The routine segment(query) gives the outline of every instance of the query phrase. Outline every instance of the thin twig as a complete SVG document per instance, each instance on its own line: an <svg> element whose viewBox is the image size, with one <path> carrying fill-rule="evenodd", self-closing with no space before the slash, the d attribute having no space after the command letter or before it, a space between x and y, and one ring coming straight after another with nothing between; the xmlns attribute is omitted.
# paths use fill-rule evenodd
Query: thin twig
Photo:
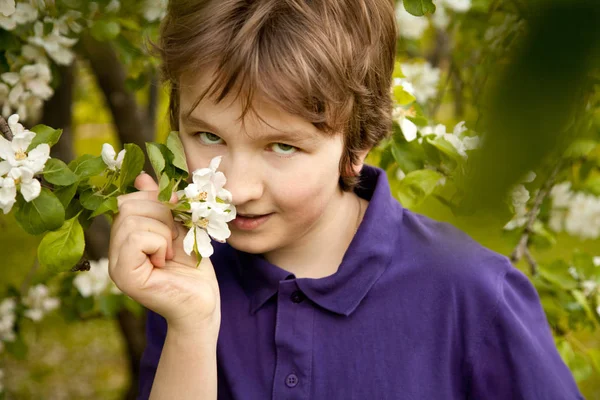
<svg viewBox="0 0 600 400"><path fill-rule="evenodd" d="M0 131L5 138L10 141L12 141L13 137L12 131L11 130L6 120L1 116L0 117Z"/></svg>
<svg viewBox="0 0 600 400"><path fill-rule="evenodd" d="M532 209L528 212L528 219L522 235L517 246L511 254L510 259L514 264L518 263L524 255L530 266L531 275L536 275L538 271L538 265L528 249L530 235L533 233L533 226L536 220L538 212L544 200L548 195L558 173L562 167L563 163L561 160L553 170L541 189L537 193Z"/></svg>

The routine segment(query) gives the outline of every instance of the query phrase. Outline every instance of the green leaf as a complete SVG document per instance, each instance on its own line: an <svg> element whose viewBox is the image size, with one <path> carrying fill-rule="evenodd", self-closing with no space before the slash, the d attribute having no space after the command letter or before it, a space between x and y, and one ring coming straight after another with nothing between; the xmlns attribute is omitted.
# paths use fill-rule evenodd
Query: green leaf
<svg viewBox="0 0 600 400"><path fill-rule="evenodd" d="M103 20L99 20L94 23L91 29L91 33L94 38L99 41L107 41L115 39L120 33L120 26L118 22L112 21Z"/></svg>
<svg viewBox="0 0 600 400"><path fill-rule="evenodd" d="M19 207L15 215L17 221L22 228L31 235L38 235L47 231L58 229L64 223L65 213L65 209L60 201L51 191L46 188L42 188L40 195L29 203L21 199L18 200Z"/></svg>
<svg viewBox="0 0 600 400"><path fill-rule="evenodd" d="M78 181L78 176L68 168L68 167L64 162L56 158L52 158L47 161L43 172L45 180L55 185L62 186L68 186Z"/></svg>
<svg viewBox="0 0 600 400"><path fill-rule="evenodd" d="M133 184L133 183L142 170L145 162L145 158L142 150L136 144L128 143L123 147L126 151L119 177L119 182L118 186L120 191L124 192L127 187Z"/></svg>
<svg viewBox="0 0 600 400"><path fill-rule="evenodd" d="M442 153L449 157L452 160L459 162L463 160L462 156L461 156L453 145L443 137L437 137L433 138L427 136L426 141L437 149Z"/></svg>
<svg viewBox="0 0 600 400"><path fill-rule="evenodd" d="M578 158L583 157L587 155L591 152L598 147L598 142L590 139L578 139L571 143L565 152L565 156L571 158Z"/></svg>
<svg viewBox="0 0 600 400"><path fill-rule="evenodd" d="M77 216L68 220L57 230L46 234L42 240L38 248L38 258L42 266L44 266L54 273L69 271L83 256L85 245L84 233Z"/></svg>
<svg viewBox="0 0 600 400"><path fill-rule="evenodd" d="M399 200L403 206L410 209L415 207L421 203L425 198L433 193L443 175L436 171L427 169L409 172L403 180L399 182L397 193Z"/></svg>
<svg viewBox="0 0 600 400"><path fill-rule="evenodd" d="M596 175L593 175L588 178L585 182L583 186L583 189L589 193L594 195L595 196L600 196L600 176Z"/></svg>
<svg viewBox="0 0 600 400"><path fill-rule="evenodd" d="M577 302L583 309L584 310L586 315L589 319L597 324L595 312L592 309L586 298L586 297L581 291L577 290L572 290L571 293Z"/></svg>
<svg viewBox="0 0 600 400"><path fill-rule="evenodd" d="M62 133L62 129L54 129L48 126L39 124L35 126L30 130L37 135L34 137L27 150L28 152L36 148L39 144L46 143L51 147L58 142L60 138Z"/></svg>
<svg viewBox="0 0 600 400"><path fill-rule="evenodd" d="M94 156L87 154L85 154L70 162L68 166L74 173L78 175L80 179L85 179L93 176L98 175L104 171L107 167L103 160L101 156Z"/></svg>
<svg viewBox="0 0 600 400"><path fill-rule="evenodd" d="M423 148L416 140L409 142L394 142L392 145L392 153L395 160L398 165L403 172L408 173L416 170L423 169L424 165L425 155Z"/></svg>
<svg viewBox="0 0 600 400"><path fill-rule="evenodd" d="M72 185L60 187L54 190L55 195L60 201L65 209L67 209L76 192L77 192L78 184L77 182Z"/></svg>
<svg viewBox="0 0 600 400"><path fill-rule="evenodd" d="M110 211L113 215L118 212L118 202L116 197L110 197L104 201L91 215L90 218L96 217L96 216L104 214Z"/></svg>
<svg viewBox="0 0 600 400"><path fill-rule="evenodd" d="M398 85L399 86L394 86L393 90L393 94L394 98L399 105L404 106L413 103L416 99L413 95L405 91L403 87Z"/></svg>
<svg viewBox="0 0 600 400"><path fill-rule="evenodd" d="M432 0L404 0L403 3L406 11L415 16L423 16L426 14L430 14L435 12L436 8Z"/></svg>
<svg viewBox="0 0 600 400"><path fill-rule="evenodd" d="M88 210L93 211L100 207L105 200L106 199L102 193L98 192L94 188L89 188L84 191L80 196L80 202L82 206Z"/></svg>
<svg viewBox="0 0 600 400"><path fill-rule="evenodd" d="M161 151L161 145L166 151L166 146L156 143L151 142L146 144L146 148L149 159L153 167L156 177L160 177L165 167L165 158L163 155L163 151Z"/></svg>
<svg viewBox="0 0 600 400"><path fill-rule="evenodd" d="M578 286L577 282L568 271L569 265L562 260L557 260L548 265L544 264L539 264L539 272L542 277L559 288L565 290L569 290L576 289Z"/></svg>
<svg viewBox="0 0 600 400"><path fill-rule="evenodd" d="M185 172L189 174L183 145L179 137L179 133L176 131L171 131L167 139L167 147L173 154L174 158L172 163L176 167Z"/></svg>
<svg viewBox="0 0 600 400"><path fill-rule="evenodd" d="M597 268L594 264L592 255L579 250L575 250L573 254L573 260L572 258L573 266L576 268L577 272L581 277L581 279L591 279L597 272Z"/></svg>
<svg viewBox="0 0 600 400"><path fill-rule="evenodd" d="M160 179L159 184L159 191L158 200L162 202L168 202L171 197L173 192L173 188L175 184L175 180L170 178L165 174L163 174Z"/></svg>
<svg viewBox="0 0 600 400"><path fill-rule="evenodd" d="M532 236L530 237L531 243L534 246L538 249L546 249L551 247L556 244L556 239L555 235L546 229L543 223L536 219L532 228Z"/></svg>

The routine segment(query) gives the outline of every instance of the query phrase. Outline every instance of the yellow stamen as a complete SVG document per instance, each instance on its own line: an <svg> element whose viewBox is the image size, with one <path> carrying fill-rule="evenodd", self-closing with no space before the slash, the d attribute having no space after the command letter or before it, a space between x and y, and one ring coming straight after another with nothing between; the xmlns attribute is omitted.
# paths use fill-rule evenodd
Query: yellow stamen
<svg viewBox="0 0 600 400"><path fill-rule="evenodd" d="M193 200L198 201L203 201L207 199L208 193L206 192L200 192L197 197Z"/></svg>
<svg viewBox="0 0 600 400"><path fill-rule="evenodd" d="M23 160L27 158L27 155L25 151L19 150L15 155L15 159L21 161L19 160Z"/></svg>
<svg viewBox="0 0 600 400"><path fill-rule="evenodd" d="M208 219L204 218L201 218L196 224L202 228L206 229L207 228L209 223Z"/></svg>

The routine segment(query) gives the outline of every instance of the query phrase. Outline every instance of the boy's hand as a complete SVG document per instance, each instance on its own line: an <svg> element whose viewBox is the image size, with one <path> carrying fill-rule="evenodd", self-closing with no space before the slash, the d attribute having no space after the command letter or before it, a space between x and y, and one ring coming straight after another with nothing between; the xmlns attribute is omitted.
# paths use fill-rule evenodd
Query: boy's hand
<svg viewBox="0 0 600 400"><path fill-rule="evenodd" d="M183 240L187 232L185 227L174 221L170 209L158 200L158 186L148 174L142 174L136 178L135 185L139 192L119 196L119 212L115 217L111 230L109 257L109 274L119 289L141 304L163 316L167 321L170 331L179 331L186 334L208 333L217 337L220 323L220 298L218 284L212 263L209 258L204 258L198 268L196 257L187 255L183 249Z"/></svg>

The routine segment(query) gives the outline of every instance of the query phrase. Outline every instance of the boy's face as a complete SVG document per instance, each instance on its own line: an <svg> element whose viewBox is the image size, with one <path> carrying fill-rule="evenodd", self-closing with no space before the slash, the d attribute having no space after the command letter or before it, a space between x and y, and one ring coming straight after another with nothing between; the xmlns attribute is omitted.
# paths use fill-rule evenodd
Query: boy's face
<svg viewBox="0 0 600 400"><path fill-rule="evenodd" d="M301 243L309 243L315 233L327 231L344 195L338 185L339 175L339 162L343 149L343 135L326 137L309 122L299 117L289 114L258 98L254 101L254 108L269 125L261 121L250 111L245 118L245 126L238 120L242 109L239 100L232 102L230 96L217 105L206 97L191 113L191 120L187 120L185 116L208 83L208 79L202 77L194 79L183 77L181 81L179 126L181 139L183 143L190 171L208 166L213 157L221 155L222 159L219 169L227 178L226 188L231 192L239 218L229 223L232 234L228 241L236 249L250 253L260 254L280 250L292 250ZM256 218L243 218L244 214L263 216Z"/></svg>

